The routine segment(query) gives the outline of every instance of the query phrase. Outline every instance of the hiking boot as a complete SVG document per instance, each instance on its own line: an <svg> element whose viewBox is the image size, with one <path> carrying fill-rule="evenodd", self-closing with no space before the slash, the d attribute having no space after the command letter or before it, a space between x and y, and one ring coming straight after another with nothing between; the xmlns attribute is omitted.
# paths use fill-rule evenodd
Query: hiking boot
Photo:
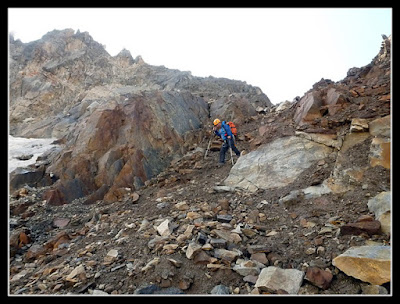
<svg viewBox="0 0 400 304"><path fill-rule="evenodd" d="M218 168L223 166L225 163L220 162L216 165Z"/></svg>

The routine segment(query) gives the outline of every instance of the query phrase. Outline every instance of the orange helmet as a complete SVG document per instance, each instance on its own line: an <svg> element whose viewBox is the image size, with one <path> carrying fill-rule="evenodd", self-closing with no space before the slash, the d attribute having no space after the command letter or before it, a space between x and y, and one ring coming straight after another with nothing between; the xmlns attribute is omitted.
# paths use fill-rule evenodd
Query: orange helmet
<svg viewBox="0 0 400 304"><path fill-rule="evenodd" d="M221 121L217 118L217 120L216 118L213 122L214 126L218 125Z"/></svg>

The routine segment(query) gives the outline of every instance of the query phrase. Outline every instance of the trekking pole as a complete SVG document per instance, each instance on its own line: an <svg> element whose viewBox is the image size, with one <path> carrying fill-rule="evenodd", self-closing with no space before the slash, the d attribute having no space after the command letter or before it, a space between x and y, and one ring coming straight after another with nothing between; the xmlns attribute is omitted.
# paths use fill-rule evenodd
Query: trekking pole
<svg viewBox="0 0 400 304"><path fill-rule="evenodd" d="M228 141L230 149L230 153L232 164L233 166L234 164L233 156L232 153L232 148L231 143L228 138Z"/></svg>
<svg viewBox="0 0 400 304"><path fill-rule="evenodd" d="M207 149L205 154L204 159L206 159L208 153L211 143L213 136L212 134L211 134Z"/></svg>

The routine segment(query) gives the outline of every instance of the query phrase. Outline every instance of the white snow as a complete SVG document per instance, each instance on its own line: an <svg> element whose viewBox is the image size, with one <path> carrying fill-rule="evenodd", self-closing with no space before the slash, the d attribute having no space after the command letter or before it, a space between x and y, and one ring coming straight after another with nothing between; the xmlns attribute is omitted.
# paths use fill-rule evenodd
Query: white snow
<svg viewBox="0 0 400 304"><path fill-rule="evenodd" d="M56 145L50 144L58 138L30 138L14 137L10 135L8 137L8 172L10 173L18 167L24 167L35 163L38 156L41 156L45 152L46 152ZM33 153L33 157L28 160L20 160L15 157L23 155L28 155Z"/></svg>

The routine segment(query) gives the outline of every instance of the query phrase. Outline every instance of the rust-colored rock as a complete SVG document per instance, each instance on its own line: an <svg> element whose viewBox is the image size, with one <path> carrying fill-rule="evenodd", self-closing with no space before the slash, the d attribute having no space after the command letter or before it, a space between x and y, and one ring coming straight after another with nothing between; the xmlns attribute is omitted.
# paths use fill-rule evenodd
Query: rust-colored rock
<svg viewBox="0 0 400 304"><path fill-rule="evenodd" d="M46 191L43 195L43 199L45 199L49 205L57 206L62 205L67 203L65 200L63 193L58 189L53 189Z"/></svg>
<svg viewBox="0 0 400 304"><path fill-rule="evenodd" d="M309 281L314 285L320 288L325 290L329 288L333 277L332 273L329 272L324 270L317 267L309 267L306 272L305 279Z"/></svg>
<svg viewBox="0 0 400 304"><path fill-rule="evenodd" d="M381 233L381 225L379 221L375 220L371 221L362 221L354 223L350 223L343 225L340 229L341 234L344 235L358 235L364 233L365 233L371 236L377 234Z"/></svg>

